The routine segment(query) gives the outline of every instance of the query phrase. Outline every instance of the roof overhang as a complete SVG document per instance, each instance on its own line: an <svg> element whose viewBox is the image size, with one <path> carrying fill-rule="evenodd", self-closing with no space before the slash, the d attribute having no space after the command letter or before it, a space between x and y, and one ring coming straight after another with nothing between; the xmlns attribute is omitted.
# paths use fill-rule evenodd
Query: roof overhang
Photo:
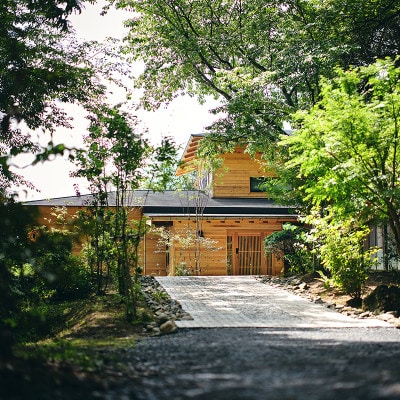
<svg viewBox="0 0 400 400"><path fill-rule="evenodd" d="M249 215L245 216L241 215L233 214L218 215L212 214L202 214L200 218L203 220L242 220L255 219L262 220L270 218L289 219L296 219L298 216L294 214L271 214ZM143 213L147 217L156 220L170 220L193 219L199 219L199 215L193 214L183 214L179 215L175 214L169 214L147 213Z"/></svg>
<svg viewBox="0 0 400 400"><path fill-rule="evenodd" d="M196 168L193 164L193 160L197 158L197 153L199 142L206 136L203 134L192 134L189 139L180 161L180 164L177 169L176 175L182 175L192 171Z"/></svg>

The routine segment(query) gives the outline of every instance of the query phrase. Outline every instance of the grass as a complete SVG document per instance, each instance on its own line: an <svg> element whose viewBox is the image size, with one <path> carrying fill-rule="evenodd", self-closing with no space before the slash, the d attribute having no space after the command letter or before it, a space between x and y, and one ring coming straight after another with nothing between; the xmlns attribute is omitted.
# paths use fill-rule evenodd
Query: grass
<svg viewBox="0 0 400 400"><path fill-rule="evenodd" d="M139 318L133 323L127 323L124 319L125 307L117 293L99 297L95 296L85 300L42 305L39 313L31 307L28 311L42 321L41 329L47 325L47 331L35 330L27 324L23 327L29 332L20 332L19 341L14 348L15 358L8 360L0 360L0 398L10 400L52 400L56 398L74 400L97 398L94 394L106 388L118 386L133 367L130 350L136 346L137 341L148 335L143 331L143 326L153 314L141 303L138 310ZM27 340L30 336L36 340ZM18 325L20 331L22 326Z"/></svg>
<svg viewBox="0 0 400 400"><path fill-rule="evenodd" d="M143 304L138 310L138 319L132 323L127 323L124 319L124 305L120 298L117 294L110 294L100 297L93 297L89 299L52 305L52 311L46 315L39 325L47 324L49 332L31 332L33 329L20 335L22 340L15 346L15 353L20 359L29 360L37 359L43 362L52 364L65 363L73 365L85 371L98 371L107 363L116 362L115 357L118 351L134 347L138 339L144 337L143 324L147 323L152 317L151 312ZM30 337L36 338L42 334L41 340L29 340Z"/></svg>
<svg viewBox="0 0 400 400"><path fill-rule="evenodd" d="M120 350L133 348L136 344L137 338L110 338L84 338L68 340L69 339L54 339L32 343L28 343L18 346L16 350L16 355L23 359L29 360L30 359L41 360L45 363L54 365L57 364L66 364L73 365L86 372L98 372L102 370L105 364L114 363L118 361L117 355Z"/></svg>

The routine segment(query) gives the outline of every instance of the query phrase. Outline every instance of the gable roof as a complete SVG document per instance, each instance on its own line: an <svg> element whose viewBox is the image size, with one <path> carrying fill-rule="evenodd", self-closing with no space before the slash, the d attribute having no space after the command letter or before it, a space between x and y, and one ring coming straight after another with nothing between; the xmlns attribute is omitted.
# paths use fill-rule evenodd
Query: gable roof
<svg viewBox="0 0 400 400"><path fill-rule="evenodd" d="M278 205L269 199L263 198L212 198L203 192L195 191L176 191L154 192L150 190L135 190L128 195L127 201L127 206L134 207L142 207L144 215L151 217L187 217L201 214L203 217L212 218L243 217L247 218L258 217L262 218L272 216L292 217L296 214L294 209L290 207ZM56 198L44 200L40 200L25 202L24 204L30 206L69 207L85 207L90 206L93 202L93 197L90 193L85 195ZM115 192L110 192L108 198L108 202L111 207L116 205Z"/></svg>
<svg viewBox="0 0 400 400"><path fill-rule="evenodd" d="M201 140L205 137L205 134L201 133L197 134L191 134L180 161L181 165L177 167L176 175L182 175L190 172L194 167L189 165L193 160L197 158L196 154L198 149L198 145Z"/></svg>
<svg viewBox="0 0 400 400"><path fill-rule="evenodd" d="M181 158L181 165L177 167L176 175L182 175L192 171L195 167L190 163L197 158L197 153L199 142L207 135L204 133L198 133L196 134L191 134L185 148ZM293 131L290 129L282 129L287 135L291 135Z"/></svg>

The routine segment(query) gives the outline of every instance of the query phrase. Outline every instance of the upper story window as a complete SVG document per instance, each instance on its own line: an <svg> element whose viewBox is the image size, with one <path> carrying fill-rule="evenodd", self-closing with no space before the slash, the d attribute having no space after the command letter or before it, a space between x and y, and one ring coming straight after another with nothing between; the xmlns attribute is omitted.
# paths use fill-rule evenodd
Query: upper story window
<svg viewBox="0 0 400 400"><path fill-rule="evenodd" d="M277 177L271 176L269 177L250 177L250 192L265 192L267 196L267 198L269 197L267 193L266 192L267 188L262 185L269 182L273 182L277 179ZM277 181L276 180L274 186L278 185L280 186L278 186L280 190L288 191L292 190L292 187L288 185L283 184Z"/></svg>
<svg viewBox="0 0 400 400"><path fill-rule="evenodd" d="M268 178L260 177L250 177L250 192L262 192L264 191L262 188L262 184L265 183Z"/></svg>

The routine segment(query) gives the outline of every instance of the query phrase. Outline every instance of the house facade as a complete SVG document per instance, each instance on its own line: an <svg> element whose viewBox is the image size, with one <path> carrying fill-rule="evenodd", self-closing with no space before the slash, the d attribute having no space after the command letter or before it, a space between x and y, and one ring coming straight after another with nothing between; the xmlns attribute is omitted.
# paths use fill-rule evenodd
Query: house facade
<svg viewBox="0 0 400 400"><path fill-rule="evenodd" d="M140 251L140 262L144 275L257 275L261 274L276 275L281 273L284 261L273 256L265 256L263 248L263 239L276 231L281 230L284 223L297 221L297 217L294 211L288 207L277 205L258 188L259 178L274 178L272 173L266 173L258 159L250 157L243 148L237 147L234 152L220 155L220 166L211 173L204 174L201 182L195 190L155 192L144 190L135 191L131 197L130 203L133 219L145 218L148 229L142 239ZM55 207L66 207L70 216L90 203L90 195L35 201L26 204L38 207L44 223L48 223L50 212ZM191 135L182 158L183 163L176 173L181 174L189 173L196 169L196 156L198 145L204 135ZM113 206L112 193L108 205Z"/></svg>

